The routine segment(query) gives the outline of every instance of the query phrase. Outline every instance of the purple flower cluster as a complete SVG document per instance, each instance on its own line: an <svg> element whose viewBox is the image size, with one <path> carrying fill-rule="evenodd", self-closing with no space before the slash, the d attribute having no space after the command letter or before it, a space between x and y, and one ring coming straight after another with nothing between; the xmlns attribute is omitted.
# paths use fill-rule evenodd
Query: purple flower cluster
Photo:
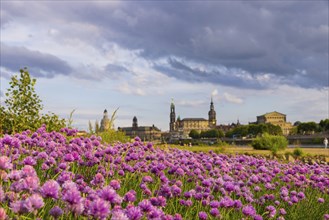
<svg viewBox="0 0 329 220"><path fill-rule="evenodd" d="M25 132L11 136L7 135L0 139L0 203L5 205L0 208L0 220L31 213L38 218L46 218L51 216L55 219L62 218L73 214L76 218L95 219L157 219L180 220L184 215L186 219L197 218L201 219L226 218L231 217L253 219L283 219L289 216L289 210L298 210L299 205L313 199L322 210L328 210L329 190L329 166L320 164L282 163L261 157L221 155L211 151L196 153L174 149L163 150L156 148L150 143L144 144L138 137L131 143L118 143L112 146L103 144L100 138L93 136L89 138L76 136L77 131L65 128L58 132L47 133L44 126L33 133ZM328 214L320 210L317 218L329 219ZM194 212L196 216L185 216L189 212ZM311 194L308 189L312 189Z"/></svg>

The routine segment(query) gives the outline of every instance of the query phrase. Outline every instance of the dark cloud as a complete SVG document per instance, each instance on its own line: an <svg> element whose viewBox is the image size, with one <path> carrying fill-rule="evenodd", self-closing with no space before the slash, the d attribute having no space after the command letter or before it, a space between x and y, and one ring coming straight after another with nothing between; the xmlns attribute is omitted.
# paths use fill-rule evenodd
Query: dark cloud
<svg viewBox="0 0 329 220"><path fill-rule="evenodd" d="M168 61L169 66L157 65L155 63L155 68L160 71L169 76L174 77L178 79L188 81L193 83L206 82L215 84L228 85L239 88L244 88L263 89L271 86L267 85L258 80L257 78L253 77L248 73L238 69L227 70L226 68L221 68L213 70L205 70L200 68L194 67L190 67L190 65L173 58L170 58Z"/></svg>
<svg viewBox="0 0 329 220"><path fill-rule="evenodd" d="M5 68L13 72L16 72L23 67L27 67L32 75L38 77L44 77L51 78L59 74L65 75L69 75L72 70L68 63L53 55L30 50L24 47L9 46L5 44L1 44L1 50L0 48L1 55L0 60L1 58L1 67Z"/></svg>
<svg viewBox="0 0 329 220"><path fill-rule="evenodd" d="M22 10L25 4L5 4L7 21L15 13L20 17L28 18L34 21L45 18L48 22L51 17L67 22L87 24L98 27L99 32L94 39L89 35L81 36L89 44L93 45L100 50L107 50L101 46L107 42L114 42L125 48L142 50L141 55L152 62L159 58L176 57L193 62L214 66L223 66L229 69L232 75L223 77L222 73L210 70L200 73L187 65L183 66L171 60L170 67L156 65L156 69L181 80L196 81L210 81L222 84L245 87L266 88L256 82L242 81L233 70L244 70L254 78L266 74L275 75L283 83L292 84L303 87L321 88L328 86L328 1L204 1L200 2L196 1L116 2L72 2L66 3L46 3L29 5L30 10ZM75 36L74 31L82 31L73 29L67 33ZM31 9L37 13L30 13Z"/></svg>

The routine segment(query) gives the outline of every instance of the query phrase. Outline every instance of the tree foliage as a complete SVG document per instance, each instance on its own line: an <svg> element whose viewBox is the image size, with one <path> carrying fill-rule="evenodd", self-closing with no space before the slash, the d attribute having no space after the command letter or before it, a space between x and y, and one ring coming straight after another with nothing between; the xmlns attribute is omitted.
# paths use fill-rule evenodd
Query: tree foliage
<svg viewBox="0 0 329 220"><path fill-rule="evenodd" d="M242 125L234 128L226 133L226 137L231 137L229 138L238 137L244 137L248 136L255 137L263 134L266 133L273 135L282 135L282 129L278 126L274 125L270 123L267 123L263 124L258 124Z"/></svg>
<svg viewBox="0 0 329 220"><path fill-rule="evenodd" d="M61 119L56 115L51 113L49 114L42 115L41 112L43 108L42 102L35 90L36 79L31 78L30 74L26 68L20 70L20 74L12 76L11 80L9 83L10 87L5 94L6 98L4 102L6 104L0 108L1 124L1 133L13 133L20 132L26 130L31 130L33 131L40 127L42 124L46 124L48 130L58 130L65 126L65 120Z"/></svg>
<svg viewBox="0 0 329 220"><path fill-rule="evenodd" d="M189 138L190 137L193 139L199 139L200 138L200 134L197 130L193 129L192 129L189 134Z"/></svg>
<svg viewBox="0 0 329 220"><path fill-rule="evenodd" d="M222 130L214 129L203 131L202 130L200 134L196 129L195 131L194 129L190 131L189 136L190 137L194 139L205 138L219 138L224 136L224 134Z"/></svg>
<svg viewBox="0 0 329 220"><path fill-rule="evenodd" d="M319 129L322 131L329 131L329 119L323 119L325 120L321 120L319 123Z"/></svg>
<svg viewBox="0 0 329 220"><path fill-rule="evenodd" d="M317 132L319 129L318 124L315 122L302 122L304 123L300 123L297 127L297 132L300 134L311 134Z"/></svg>
<svg viewBox="0 0 329 220"><path fill-rule="evenodd" d="M219 138L224 136L224 134L221 130L215 129L210 129L212 130L203 131L200 133L200 137L203 138Z"/></svg>

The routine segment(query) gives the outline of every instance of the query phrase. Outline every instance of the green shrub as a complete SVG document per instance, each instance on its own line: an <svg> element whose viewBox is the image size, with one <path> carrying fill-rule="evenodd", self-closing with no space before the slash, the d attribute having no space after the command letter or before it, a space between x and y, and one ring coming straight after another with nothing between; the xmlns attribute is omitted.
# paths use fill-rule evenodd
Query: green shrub
<svg viewBox="0 0 329 220"><path fill-rule="evenodd" d="M304 155L304 153L302 149L301 148L298 148L294 149L293 153L292 153L294 157L300 157Z"/></svg>
<svg viewBox="0 0 329 220"><path fill-rule="evenodd" d="M261 150L268 150L272 151L272 153L276 154L279 150L283 150L287 148L288 143L287 139L283 136L280 136L270 135L266 133L261 136L262 137L257 137L251 144L254 149Z"/></svg>

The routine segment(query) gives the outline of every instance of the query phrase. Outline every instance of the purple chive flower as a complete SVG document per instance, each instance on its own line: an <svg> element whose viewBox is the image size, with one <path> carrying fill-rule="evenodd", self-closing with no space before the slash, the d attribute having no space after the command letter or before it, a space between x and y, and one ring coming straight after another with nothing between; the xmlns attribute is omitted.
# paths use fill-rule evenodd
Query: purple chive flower
<svg viewBox="0 0 329 220"><path fill-rule="evenodd" d="M119 170L118 173L118 175L123 176L124 176L125 172L123 170Z"/></svg>
<svg viewBox="0 0 329 220"><path fill-rule="evenodd" d="M36 163L35 159L32 158L34 157L29 156L27 157L23 160L23 164L25 165L29 165L33 166L37 164Z"/></svg>
<svg viewBox="0 0 329 220"><path fill-rule="evenodd" d="M31 204L34 209L39 209L44 206L43 198L39 195L38 194L34 194L27 199Z"/></svg>
<svg viewBox="0 0 329 220"><path fill-rule="evenodd" d="M31 201L27 200L18 200L18 201L11 203L10 206L13 212L16 213L27 213L32 212L34 211Z"/></svg>
<svg viewBox="0 0 329 220"><path fill-rule="evenodd" d="M201 212L200 211L198 215L200 220L206 220L208 217L207 213L202 211Z"/></svg>
<svg viewBox="0 0 329 220"><path fill-rule="evenodd" d="M143 214L140 208L138 207L131 207L127 209L126 212L127 217L132 220L140 220L143 216Z"/></svg>
<svg viewBox="0 0 329 220"><path fill-rule="evenodd" d="M145 176L142 178L142 182L149 183L153 182L153 178L150 176Z"/></svg>
<svg viewBox="0 0 329 220"><path fill-rule="evenodd" d="M36 176L30 177L32 176L29 176L25 178L24 181L24 189L31 191L29 192L36 190L39 186L39 178Z"/></svg>
<svg viewBox="0 0 329 220"><path fill-rule="evenodd" d="M60 187L58 183L54 180L48 180L48 181L44 183L40 190L42 196L45 197L49 197L54 199L58 199L59 197L59 193Z"/></svg>
<svg viewBox="0 0 329 220"><path fill-rule="evenodd" d="M219 217L220 215L220 213L218 209L217 208L213 208L210 210L210 214L215 217Z"/></svg>
<svg viewBox="0 0 329 220"><path fill-rule="evenodd" d="M280 208L279 213L282 215L286 215L287 213L285 209L284 208Z"/></svg>
<svg viewBox="0 0 329 220"><path fill-rule="evenodd" d="M255 220L263 220L263 217L260 215L256 215L252 218Z"/></svg>
<svg viewBox="0 0 329 220"><path fill-rule="evenodd" d="M124 196L124 201L129 202L134 202L136 199L136 192L133 190L131 190L127 192Z"/></svg>
<svg viewBox="0 0 329 220"><path fill-rule="evenodd" d="M276 215L276 211L275 207L270 205L271 206L267 206L266 209L269 213L269 217L272 218Z"/></svg>
<svg viewBox="0 0 329 220"><path fill-rule="evenodd" d="M329 220L329 214L324 214L323 219L325 220Z"/></svg>
<svg viewBox="0 0 329 220"><path fill-rule="evenodd" d="M240 209L243 205L241 201L239 200L234 200L234 207L238 209Z"/></svg>
<svg viewBox="0 0 329 220"><path fill-rule="evenodd" d="M234 186L233 182L228 182L230 181L224 183L224 189L228 192L230 192L234 191Z"/></svg>
<svg viewBox="0 0 329 220"><path fill-rule="evenodd" d="M212 201L211 201L209 205L210 205L211 208L218 208L220 205L219 201L215 200L214 200Z"/></svg>
<svg viewBox="0 0 329 220"><path fill-rule="evenodd" d="M22 177L25 177L32 176L30 177L37 176L37 174L35 170L32 166L28 165L26 165L22 168L21 173L22 171Z"/></svg>
<svg viewBox="0 0 329 220"><path fill-rule="evenodd" d="M144 212L150 212L153 207L150 201L146 199L142 200L140 203L139 201L138 207Z"/></svg>
<svg viewBox="0 0 329 220"><path fill-rule="evenodd" d="M188 199L190 200L186 200L185 203L185 205L188 207L192 206L193 204L192 200Z"/></svg>
<svg viewBox="0 0 329 220"><path fill-rule="evenodd" d="M173 217L173 220L182 220L182 216L181 215L177 213L177 215L176 213Z"/></svg>
<svg viewBox="0 0 329 220"><path fill-rule="evenodd" d="M117 180L111 180L109 185L115 190L121 189L120 188L120 182Z"/></svg>
<svg viewBox="0 0 329 220"><path fill-rule="evenodd" d="M290 199L292 203L298 203L299 200L297 196L296 197L295 195L290 198Z"/></svg>
<svg viewBox="0 0 329 220"><path fill-rule="evenodd" d="M79 191L75 188L72 187L69 191L68 189L65 193L63 193L62 199L67 202L71 205L77 204L81 203L81 199L82 200L80 191Z"/></svg>
<svg viewBox="0 0 329 220"><path fill-rule="evenodd" d="M324 198L318 198L318 202L320 203L324 203L325 202Z"/></svg>
<svg viewBox="0 0 329 220"><path fill-rule="evenodd" d="M74 160L74 158L72 154L68 153L69 154L65 154L64 157L64 161L69 162L73 162Z"/></svg>
<svg viewBox="0 0 329 220"><path fill-rule="evenodd" d="M181 190L178 186L174 185L171 187L172 194L175 196L179 196L181 194Z"/></svg>
<svg viewBox="0 0 329 220"><path fill-rule="evenodd" d="M109 203L102 199L99 198L93 201L92 201L89 207L89 211L91 215L97 219L104 219L109 215L110 211L110 207Z"/></svg>
<svg viewBox="0 0 329 220"><path fill-rule="evenodd" d="M104 182L105 182L105 178L104 177L101 173L97 173L91 182L92 185L97 186L103 186Z"/></svg>
<svg viewBox="0 0 329 220"><path fill-rule="evenodd" d="M298 192L297 197L300 199L304 199L305 198L305 194L302 192Z"/></svg>
<svg viewBox="0 0 329 220"><path fill-rule="evenodd" d="M66 170L67 166L67 164L65 163L60 163L58 166L58 168L63 169L61 170Z"/></svg>
<svg viewBox="0 0 329 220"><path fill-rule="evenodd" d="M147 214L148 219L162 219L160 218L164 216L164 214L162 210L155 207L152 207L151 211Z"/></svg>
<svg viewBox="0 0 329 220"><path fill-rule="evenodd" d="M98 192L99 197L113 204L121 204L122 200L122 199L112 187L108 186L104 188Z"/></svg>
<svg viewBox="0 0 329 220"><path fill-rule="evenodd" d="M49 214L55 218L56 219L60 217L63 213L63 210L58 206L56 206L52 208L49 212Z"/></svg>
<svg viewBox="0 0 329 220"><path fill-rule="evenodd" d="M254 207L251 205L247 205L242 208L242 213L247 216L252 216L256 215L256 211Z"/></svg>
<svg viewBox="0 0 329 220"><path fill-rule="evenodd" d="M125 213L121 210L113 210L112 213L111 219L116 220L129 220L129 219Z"/></svg>
<svg viewBox="0 0 329 220"><path fill-rule="evenodd" d="M0 159L0 169L5 170L14 168L13 167L13 166L10 161L10 159L6 156L1 156Z"/></svg>
<svg viewBox="0 0 329 220"><path fill-rule="evenodd" d="M230 197L226 196L222 198L221 197L220 203L220 207L224 207L228 208L234 206L234 202Z"/></svg>

